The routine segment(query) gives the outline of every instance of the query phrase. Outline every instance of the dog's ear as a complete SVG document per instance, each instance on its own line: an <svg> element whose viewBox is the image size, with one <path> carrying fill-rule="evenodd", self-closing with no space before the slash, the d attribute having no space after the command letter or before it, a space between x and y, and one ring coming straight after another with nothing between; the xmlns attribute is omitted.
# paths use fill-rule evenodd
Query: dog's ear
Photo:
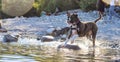
<svg viewBox="0 0 120 62"><path fill-rule="evenodd" d="M78 14L74 13L75 17L78 17Z"/></svg>
<svg viewBox="0 0 120 62"><path fill-rule="evenodd" d="M70 17L71 16L70 12L67 11L67 16Z"/></svg>

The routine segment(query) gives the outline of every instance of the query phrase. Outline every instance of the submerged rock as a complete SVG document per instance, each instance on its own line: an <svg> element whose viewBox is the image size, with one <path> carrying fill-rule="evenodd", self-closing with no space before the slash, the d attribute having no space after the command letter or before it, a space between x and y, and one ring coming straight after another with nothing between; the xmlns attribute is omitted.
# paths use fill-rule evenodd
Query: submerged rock
<svg viewBox="0 0 120 62"><path fill-rule="evenodd" d="M75 50L80 50L80 47L77 45L72 45L68 44L63 47L63 45L59 45L57 48L58 52L60 48L65 48Z"/></svg>

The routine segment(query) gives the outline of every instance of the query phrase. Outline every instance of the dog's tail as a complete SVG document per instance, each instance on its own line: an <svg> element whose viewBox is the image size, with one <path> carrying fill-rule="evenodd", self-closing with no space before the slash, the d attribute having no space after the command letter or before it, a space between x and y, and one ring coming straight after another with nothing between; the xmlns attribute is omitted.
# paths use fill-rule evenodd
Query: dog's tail
<svg viewBox="0 0 120 62"><path fill-rule="evenodd" d="M99 18L98 18L94 21L95 23L101 19L102 17L102 15L99 11Z"/></svg>

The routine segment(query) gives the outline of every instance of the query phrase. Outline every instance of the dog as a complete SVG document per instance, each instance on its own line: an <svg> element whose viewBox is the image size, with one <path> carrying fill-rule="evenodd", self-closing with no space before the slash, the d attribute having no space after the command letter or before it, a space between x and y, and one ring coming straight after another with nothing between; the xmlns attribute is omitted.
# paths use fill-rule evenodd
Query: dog
<svg viewBox="0 0 120 62"><path fill-rule="evenodd" d="M79 37L87 36L85 37L90 38L91 38L93 42L93 48L95 45L95 41L98 28L96 24L96 22L100 20L102 16L99 12L99 17L93 22L87 22L85 23L80 21L78 17L78 15L73 13L72 15L69 13L67 13L68 18L69 18L67 22L70 23L75 23L76 24L78 29L78 33Z"/></svg>

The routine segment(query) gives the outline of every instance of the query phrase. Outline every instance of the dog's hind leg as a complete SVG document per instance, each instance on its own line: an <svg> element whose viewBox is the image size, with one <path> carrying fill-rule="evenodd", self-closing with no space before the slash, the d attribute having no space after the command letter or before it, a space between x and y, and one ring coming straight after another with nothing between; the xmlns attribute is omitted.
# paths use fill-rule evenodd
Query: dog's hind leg
<svg viewBox="0 0 120 62"><path fill-rule="evenodd" d="M91 40L92 42L93 40L91 35L90 35L86 35L87 39Z"/></svg>
<svg viewBox="0 0 120 62"><path fill-rule="evenodd" d="M93 43L93 47L95 47L95 43L96 35L97 32L93 32L92 35Z"/></svg>

